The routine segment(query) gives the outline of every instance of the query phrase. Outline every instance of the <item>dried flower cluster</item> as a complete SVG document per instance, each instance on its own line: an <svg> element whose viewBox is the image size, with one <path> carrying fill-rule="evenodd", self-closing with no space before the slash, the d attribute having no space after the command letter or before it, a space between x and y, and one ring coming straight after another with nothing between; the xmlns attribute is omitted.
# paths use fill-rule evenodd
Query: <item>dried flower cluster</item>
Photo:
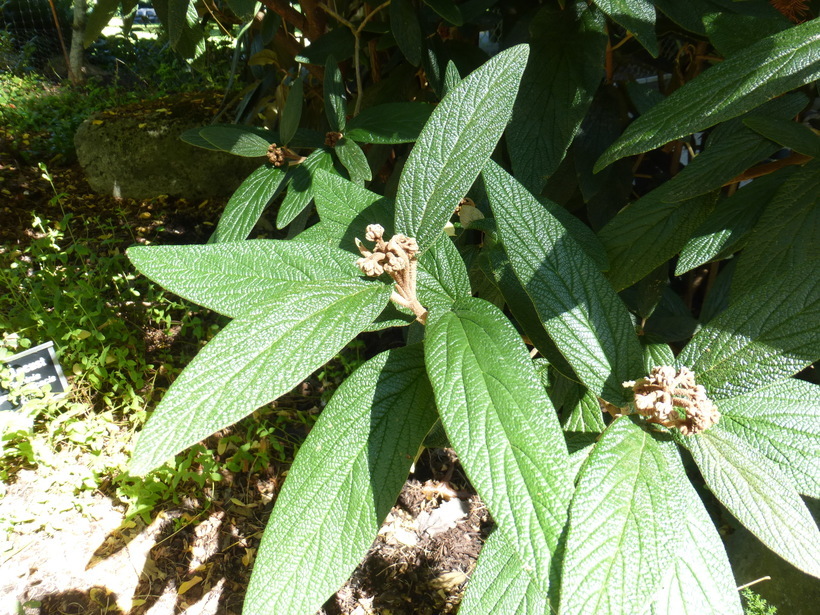
<svg viewBox="0 0 820 615"><path fill-rule="evenodd" d="M335 131L331 131L326 133L325 140L325 145L329 147L335 147L338 141L343 138L343 133Z"/></svg>
<svg viewBox="0 0 820 615"><path fill-rule="evenodd" d="M374 277L388 273L397 285L390 298L400 306L410 309L421 323L426 323L427 311L419 302L416 295L416 283L417 267L416 254L419 249L415 239L401 234L396 234L388 242L383 241L384 228L377 224L367 225L365 238L376 244L372 252L366 248L357 237L356 244L362 256L355 264L368 276Z"/></svg>
<svg viewBox="0 0 820 615"><path fill-rule="evenodd" d="M634 392L634 406L638 413L646 417L650 421L672 428L678 428L683 435L693 435L704 431L718 422L720 414L713 402L708 398L703 385L696 385L694 373L685 366L676 372L675 368L669 366L653 367L650 375L637 381L624 382L624 387L631 387Z"/></svg>

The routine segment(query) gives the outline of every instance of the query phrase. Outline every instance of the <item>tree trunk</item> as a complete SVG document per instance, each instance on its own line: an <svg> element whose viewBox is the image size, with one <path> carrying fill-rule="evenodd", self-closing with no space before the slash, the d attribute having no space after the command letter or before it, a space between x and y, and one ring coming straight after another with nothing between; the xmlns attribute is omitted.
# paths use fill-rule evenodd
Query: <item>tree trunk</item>
<svg viewBox="0 0 820 615"><path fill-rule="evenodd" d="M72 83L77 84L84 82L85 76L83 69L84 51L84 42L87 14L87 4L86 0L74 0L74 18L72 28L72 36L69 63L69 75Z"/></svg>

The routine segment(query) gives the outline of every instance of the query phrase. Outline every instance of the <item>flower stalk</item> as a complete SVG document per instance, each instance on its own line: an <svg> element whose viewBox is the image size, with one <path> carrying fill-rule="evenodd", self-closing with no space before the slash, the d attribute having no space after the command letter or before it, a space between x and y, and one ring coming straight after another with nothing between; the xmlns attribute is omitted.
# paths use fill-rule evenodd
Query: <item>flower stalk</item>
<svg viewBox="0 0 820 615"><path fill-rule="evenodd" d="M386 272L395 281L395 287L390 297L396 304L412 311L418 321L425 325L428 311L420 304L416 295L417 263L416 255L419 249L415 239L401 234L396 234L388 241L384 241L384 228L376 223L366 226L366 239L375 243L373 251L368 250L357 237L355 241L362 256L355 263L366 276L377 277Z"/></svg>

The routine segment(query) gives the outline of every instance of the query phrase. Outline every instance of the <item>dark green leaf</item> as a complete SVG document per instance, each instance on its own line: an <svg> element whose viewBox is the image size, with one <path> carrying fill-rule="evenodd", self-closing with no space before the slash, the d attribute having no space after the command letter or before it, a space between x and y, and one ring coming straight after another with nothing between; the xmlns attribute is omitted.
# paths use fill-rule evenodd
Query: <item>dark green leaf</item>
<svg viewBox="0 0 820 615"><path fill-rule="evenodd" d="M744 124L756 132L777 143L796 152L815 158L820 157L820 135L816 134L813 130L804 124L768 116L754 116L744 119Z"/></svg>
<svg viewBox="0 0 820 615"><path fill-rule="evenodd" d="M765 37L787 29L792 24L782 15L772 8L773 16L733 14L729 12L716 12L705 14L703 20L706 34L719 53L726 57L741 53L753 43Z"/></svg>
<svg viewBox="0 0 820 615"><path fill-rule="evenodd" d="M564 156L586 113L604 73L603 63L606 46L605 21L600 12L581 3L573 4L565 10L550 6L542 7L530 25L531 53L506 137L513 169L518 180L534 194L540 193L548 178L555 170Z"/></svg>
<svg viewBox="0 0 820 615"><path fill-rule="evenodd" d="M449 308L457 298L471 296L471 287L465 263L451 239L446 234L441 234L439 238L431 248L418 257L418 296L421 303L427 308L438 307Z"/></svg>
<svg viewBox="0 0 820 615"><path fill-rule="evenodd" d="M820 170L820 160L813 160L785 181L766 208L751 233L748 243L739 258L732 285L731 301L756 288L761 282L776 279L797 267L810 263L819 264L820 256Z"/></svg>
<svg viewBox="0 0 820 615"><path fill-rule="evenodd" d="M282 228L288 224L308 206L313 198L314 193L313 182L313 176L319 170L330 171L333 167L333 160L329 151L323 148L313 151L301 165L291 167L288 171L290 181L287 194L280 207L276 222L277 228Z"/></svg>
<svg viewBox="0 0 820 615"><path fill-rule="evenodd" d="M403 169L396 198L396 230L417 240L422 251L434 242L452 215L461 198L465 195L493 151L509 118L528 53L527 46L518 45L497 55L467 77L438 105L425 126Z"/></svg>
<svg viewBox="0 0 820 615"><path fill-rule="evenodd" d="M645 355L644 366L647 374L655 367L666 366L671 366L675 364L675 359L674 354L670 346L665 343L646 343L644 346Z"/></svg>
<svg viewBox="0 0 820 615"><path fill-rule="evenodd" d="M678 365L691 367L711 398L717 401L752 392L775 381L795 374L820 358L820 281L816 273L816 266L806 265L757 287L737 300L727 309L698 331L678 357Z"/></svg>
<svg viewBox="0 0 820 615"><path fill-rule="evenodd" d="M551 563L566 521L566 510L572 489L567 470L568 461L565 442L552 406L535 372L527 350L515 329L499 309L482 299L467 297L456 302L452 311L431 311L424 345L427 368L444 427L472 483L492 513L499 530L515 549L522 562L543 592L549 588Z"/></svg>
<svg viewBox="0 0 820 615"><path fill-rule="evenodd" d="M215 243L245 240L253 229L266 207L279 193L284 186L285 172L280 169L267 165L263 165L249 176L237 189L228 202L215 230L208 243Z"/></svg>
<svg viewBox="0 0 820 615"><path fill-rule="evenodd" d="M642 351L627 310L595 265L559 222L521 185L494 163L490 162L484 170L484 180L501 238L515 273L530 297L548 333L583 383L595 394L618 406L625 401L624 381L632 379L642 372Z"/></svg>
<svg viewBox="0 0 820 615"><path fill-rule="evenodd" d="M562 418L563 431L579 433L600 433L604 431L605 427L602 410L597 397L581 384L565 377L560 374L556 375L554 385L549 391L550 397L556 408L560 410Z"/></svg>
<svg viewBox="0 0 820 615"><path fill-rule="evenodd" d="M654 57L658 57L658 45L655 33L655 23L656 17L654 4L649 0L595 0L596 5L616 22L632 33L645 49Z"/></svg>
<svg viewBox="0 0 820 615"><path fill-rule="evenodd" d="M689 449L708 487L733 516L755 535L760 541L784 559L801 570L816 577L820 577L820 533L811 514L792 484L775 463L769 460L745 442L725 431L711 429L696 436L680 438L682 444Z"/></svg>
<svg viewBox="0 0 820 615"><path fill-rule="evenodd" d="M562 224L573 238L596 265L600 271L607 271L609 267L608 259L605 248L592 230L579 219L565 208L545 198L538 198L539 202Z"/></svg>
<svg viewBox="0 0 820 615"><path fill-rule="evenodd" d="M421 345L386 351L365 363L339 387L301 447L278 496L257 556L244 607L246 613L314 613L347 579L365 555L406 480L413 459L425 435L437 418Z"/></svg>
<svg viewBox="0 0 820 615"><path fill-rule="evenodd" d="M359 182L370 181L372 178L372 173L368 163L367 158L361 148L354 140L343 138L335 144L334 150L338 156L341 162L347 170L352 182Z"/></svg>
<svg viewBox="0 0 820 615"><path fill-rule="evenodd" d="M268 304L265 313L234 319L208 343L183 371L168 390L140 434L130 468L132 474L143 474L157 467L170 457L213 433L230 425L290 390L331 358L378 316L388 301L392 288L378 281L338 280L329 285L326 281L307 283L276 295ZM231 244L217 244L209 247L223 247Z"/></svg>
<svg viewBox="0 0 820 615"><path fill-rule="evenodd" d="M429 118L434 108L431 104L416 102L406 102L404 103L388 103L366 109L349 122L345 136L352 140L364 143L396 144L415 141Z"/></svg>
<svg viewBox="0 0 820 615"><path fill-rule="evenodd" d="M295 62L323 66L327 63L327 59L331 55L341 62L353 56L355 38L347 27L340 26L329 31L300 52L295 57Z"/></svg>
<svg viewBox="0 0 820 615"><path fill-rule="evenodd" d="M329 125L331 131L338 132L343 131L345 127L346 117L345 86L337 62L333 55L329 55L325 66L324 83L325 112Z"/></svg>
<svg viewBox="0 0 820 615"><path fill-rule="evenodd" d="M287 241L265 239L203 245L171 246L141 246L128 248L127 255L136 268L144 275L179 296L232 318L267 312L269 304L283 292L298 288L302 283L327 281L331 286L337 281L353 280L361 275L351 254L331 246L319 246L296 240Z"/></svg>
<svg viewBox="0 0 820 615"><path fill-rule="evenodd" d="M392 0L389 7L389 14L391 31L399 48L407 60L414 66L419 66L422 59L422 33L417 14L410 0Z"/></svg>
<svg viewBox="0 0 820 615"><path fill-rule="evenodd" d="M727 257L742 247L741 244L758 221L764 210L784 181L796 169L789 167L754 180L730 197L719 202L715 210L692 232L691 237L682 249L676 266L675 275L681 275L697 267L709 262Z"/></svg>
<svg viewBox="0 0 820 615"><path fill-rule="evenodd" d="M271 141L259 134L257 130L250 129L246 127L237 125L216 125L199 128L199 136L218 150L225 151L238 156L251 157L258 157L265 156Z"/></svg>
<svg viewBox="0 0 820 615"><path fill-rule="evenodd" d="M384 227L386 236L390 237L394 234L392 224L394 208L392 200L374 193L339 176L319 169L314 179L315 183L314 187L316 206L326 233L338 241L333 245L358 253L355 244L355 237L364 237L366 228L370 224L378 223Z"/></svg>
<svg viewBox="0 0 820 615"><path fill-rule="evenodd" d="M778 465L783 473L789 477L799 492L814 498L820 498L820 410L820 386L796 379L786 379L762 388L752 393L723 400L720 404L721 419L715 428L730 432L756 449Z"/></svg>
<svg viewBox="0 0 820 615"><path fill-rule="evenodd" d="M297 77L293 82L290 88L280 121L279 127L280 137L282 141L279 145L288 145L298 129L301 118L303 102L303 83L301 79Z"/></svg>
<svg viewBox="0 0 820 615"><path fill-rule="evenodd" d="M437 14L452 24L458 26L463 25L463 18L459 7L451 0L424 0L424 3L431 7Z"/></svg>
<svg viewBox="0 0 820 615"><path fill-rule="evenodd" d="M620 158L644 152L674 140L740 115L785 92L816 80L820 75L820 20L814 19L753 43L744 51L712 67L676 91L661 103L634 121L627 129L619 140L606 151L596 165L596 169L600 169Z"/></svg>
<svg viewBox="0 0 820 615"><path fill-rule="evenodd" d="M582 468L570 509L570 522L566 540L562 582L560 613L643 613L663 581L663 574L675 562L678 550L676 520L685 520L690 501L685 487L688 480L676 445L646 431L626 417L620 417L608 427Z"/></svg>

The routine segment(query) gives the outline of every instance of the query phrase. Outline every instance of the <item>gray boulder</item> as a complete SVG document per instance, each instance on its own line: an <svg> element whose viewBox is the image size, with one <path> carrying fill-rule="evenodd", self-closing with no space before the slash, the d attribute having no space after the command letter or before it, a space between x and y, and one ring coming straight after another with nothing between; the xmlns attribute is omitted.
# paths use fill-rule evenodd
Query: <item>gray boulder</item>
<svg viewBox="0 0 820 615"><path fill-rule="evenodd" d="M180 140L180 135L188 129L207 125L213 116L217 102L214 94L185 94L106 110L89 118L80 126L75 135L75 147L78 159L92 188L99 193L116 197L141 199L165 195L189 198L228 197L250 173L264 162L264 158L245 158L193 146Z"/></svg>

